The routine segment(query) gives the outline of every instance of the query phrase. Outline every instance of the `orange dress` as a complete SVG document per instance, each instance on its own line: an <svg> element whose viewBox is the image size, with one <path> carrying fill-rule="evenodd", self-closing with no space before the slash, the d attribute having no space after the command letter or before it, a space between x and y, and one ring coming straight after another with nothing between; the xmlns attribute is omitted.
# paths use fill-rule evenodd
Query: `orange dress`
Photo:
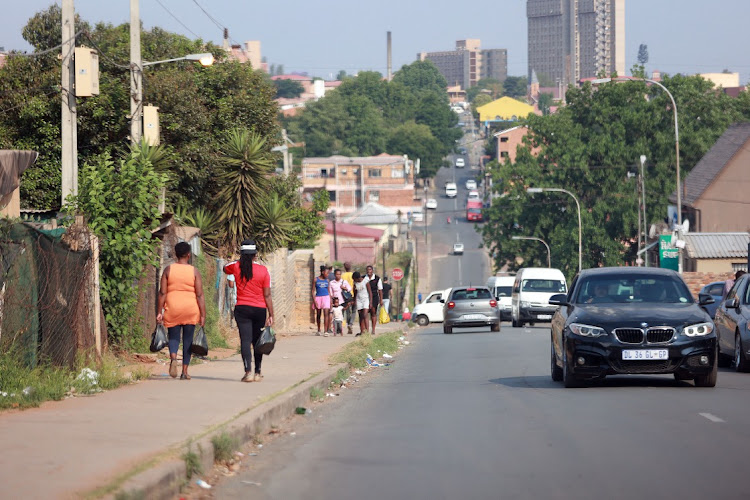
<svg viewBox="0 0 750 500"><path fill-rule="evenodd" d="M176 263L170 265L167 281L167 290L164 316L163 320L165 327L170 327L180 325L198 324L200 320L200 314L195 287L195 274L193 266L186 264L180 264Z"/></svg>

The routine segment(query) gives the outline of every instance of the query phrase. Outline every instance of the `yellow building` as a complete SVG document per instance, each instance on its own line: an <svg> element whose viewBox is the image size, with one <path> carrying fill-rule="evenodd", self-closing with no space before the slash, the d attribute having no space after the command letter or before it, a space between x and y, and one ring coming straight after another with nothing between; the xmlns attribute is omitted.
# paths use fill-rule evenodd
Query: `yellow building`
<svg viewBox="0 0 750 500"><path fill-rule="evenodd" d="M489 122L510 122L522 119L535 112L532 106L512 98L506 96L479 107L477 109L480 121L486 124Z"/></svg>

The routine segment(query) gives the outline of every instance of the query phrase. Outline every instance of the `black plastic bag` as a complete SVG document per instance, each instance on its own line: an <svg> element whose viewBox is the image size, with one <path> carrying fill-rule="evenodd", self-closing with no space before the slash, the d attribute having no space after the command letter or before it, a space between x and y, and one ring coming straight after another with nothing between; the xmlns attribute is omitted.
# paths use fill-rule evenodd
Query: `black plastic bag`
<svg viewBox="0 0 750 500"><path fill-rule="evenodd" d="M341 292L344 300L344 304L349 303L354 301L354 298L352 293L346 290L342 290Z"/></svg>
<svg viewBox="0 0 750 500"><path fill-rule="evenodd" d="M163 324L157 324L157 325L152 335L150 347L150 352L157 352L161 350L168 345L168 340L167 331Z"/></svg>
<svg viewBox="0 0 750 500"><path fill-rule="evenodd" d="M271 326L266 326L264 330L255 345L255 351L265 355L269 355L273 350L275 346L276 339L275 334Z"/></svg>
<svg viewBox="0 0 750 500"><path fill-rule="evenodd" d="M193 354L200 356L206 356L208 353L208 346L206 337L204 329L202 326L198 326L197 330L194 335L193 342L190 349Z"/></svg>

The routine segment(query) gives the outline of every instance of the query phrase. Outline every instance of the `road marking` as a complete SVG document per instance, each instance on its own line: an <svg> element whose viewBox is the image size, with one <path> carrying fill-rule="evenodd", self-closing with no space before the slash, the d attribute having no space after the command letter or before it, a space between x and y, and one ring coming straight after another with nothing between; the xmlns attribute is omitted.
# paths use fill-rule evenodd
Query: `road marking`
<svg viewBox="0 0 750 500"><path fill-rule="evenodd" d="M462 274L462 263L461 265L462 260L459 255L458 264L458 281L459 283L463 283Z"/></svg>
<svg viewBox="0 0 750 500"><path fill-rule="evenodd" d="M699 413L699 415L715 423L723 423L726 421L710 413Z"/></svg>

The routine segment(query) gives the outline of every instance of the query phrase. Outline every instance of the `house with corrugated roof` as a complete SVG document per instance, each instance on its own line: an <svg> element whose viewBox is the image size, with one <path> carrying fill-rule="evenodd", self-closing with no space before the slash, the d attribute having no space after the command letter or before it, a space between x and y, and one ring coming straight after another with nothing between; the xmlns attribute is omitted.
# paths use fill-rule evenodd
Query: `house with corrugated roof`
<svg viewBox="0 0 750 500"><path fill-rule="evenodd" d="M347 261L357 264L371 264L375 262L380 247L388 242L388 236L384 230L361 225L338 222L334 225L332 220L325 220L325 231L319 240L314 250L314 259L321 262L331 262L335 260L341 262Z"/></svg>
<svg viewBox="0 0 750 500"><path fill-rule="evenodd" d="M722 233L689 233L682 236L685 242L684 263L684 271L689 272L714 273L724 273L747 269L748 245L750 241L750 233L744 232L726 232Z"/></svg>
<svg viewBox="0 0 750 500"><path fill-rule="evenodd" d="M697 232L747 232L750 228L750 151L750 123L739 123L730 126L698 163L693 168L684 180L681 202L683 217L689 220L691 229ZM676 204L676 193L673 193L669 201Z"/></svg>

